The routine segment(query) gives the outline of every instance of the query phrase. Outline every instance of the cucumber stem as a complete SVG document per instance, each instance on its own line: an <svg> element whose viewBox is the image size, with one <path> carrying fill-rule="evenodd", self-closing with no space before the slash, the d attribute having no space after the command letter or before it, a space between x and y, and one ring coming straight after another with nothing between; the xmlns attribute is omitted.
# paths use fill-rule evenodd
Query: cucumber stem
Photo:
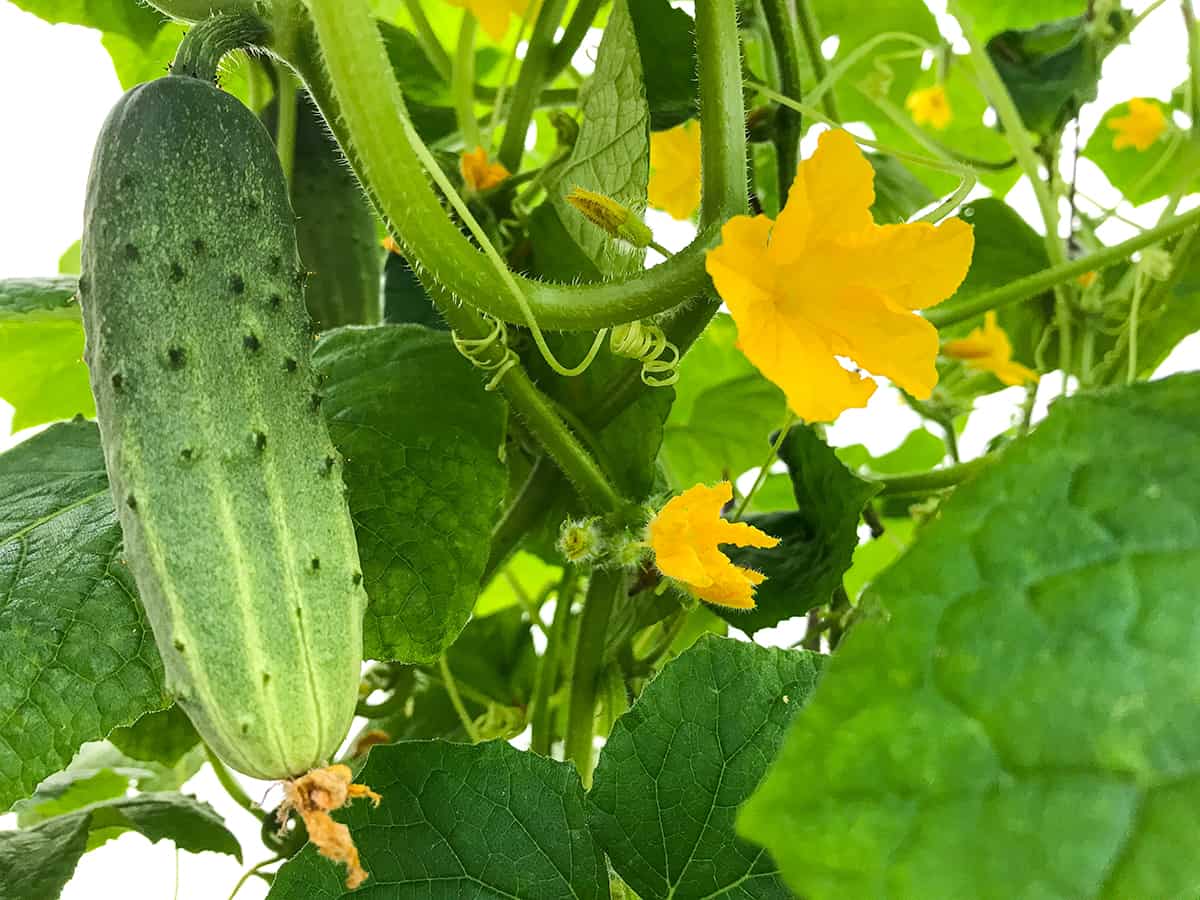
<svg viewBox="0 0 1200 900"><path fill-rule="evenodd" d="M171 75L194 78L215 83L219 65L224 56L233 51L261 45L269 34L269 27L257 16L247 13L217 14L193 26L183 37L171 67Z"/></svg>

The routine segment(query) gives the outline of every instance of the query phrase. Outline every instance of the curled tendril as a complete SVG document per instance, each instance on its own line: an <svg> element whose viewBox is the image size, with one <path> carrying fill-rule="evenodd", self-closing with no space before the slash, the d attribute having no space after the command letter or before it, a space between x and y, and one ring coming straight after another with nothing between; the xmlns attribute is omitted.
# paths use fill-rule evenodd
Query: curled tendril
<svg viewBox="0 0 1200 900"><path fill-rule="evenodd" d="M678 368L680 355L677 347L667 339L662 328L656 325L636 321L613 327L609 346L613 354L634 359L642 363L641 380L650 387L665 387L676 383L679 377Z"/></svg>
<svg viewBox="0 0 1200 900"><path fill-rule="evenodd" d="M507 344L507 328L503 320L493 319L493 327L489 334L481 338L465 338L452 331L451 335L455 348L475 366L484 371L494 373L484 388L489 391L496 390L505 374L520 362L518 356ZM502 355L495 359L488 359L488 354L493 345L498 343L503 349Z"/></svg>

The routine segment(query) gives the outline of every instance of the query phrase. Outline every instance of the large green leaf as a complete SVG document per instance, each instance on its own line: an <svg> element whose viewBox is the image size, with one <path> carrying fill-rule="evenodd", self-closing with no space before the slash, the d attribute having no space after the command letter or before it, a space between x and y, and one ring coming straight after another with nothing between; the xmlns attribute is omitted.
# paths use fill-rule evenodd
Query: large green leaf
<svg viewBox="0 0 1200 900"><path fill-rule="evenodd" d="M879 487L853 475L815 432L806 426L794 427L780 446L779 456L788 466L795 502L793 511L746 517L746 522L781 540L775 548L728 548L728 555L736 564L762 572L768 579L755 590L756 607L746 611L723 607L713 607L730 624L751 634L830 601L833 591L841 584L843 573L849 568L858 539L857 528L862 508Z"/></svg>
<svg viewBox="0 0 1200 900"><path fill-rule="evenodd" d="M221 817L208 805L191 797L170 793L151 793L104 801L46 821L26 830L0 832L0 887L3 897L24 900L55 900L71 877L78 861L85 851L126 831L137 831L152 841L170 840L180 849L192 852L212 851L231 855L241 861L241 849L234 835L227 830Z"/></svg>
<svg viewBox="0 0 1200 900"><path fill-rule="evenodd" d="M152 43L166 19L161 13L144 4L127 0L12 0L17 7L34 14L50 23L65 23L89 27L105 32L121 34L140 45L147 46Z"/></svg>
<svg viewBox="0 0 1200 900"><path fill-rule="evenodd" d="M413 325L337 329L324 336L314 352L314 363L326 379L323 404L333 439L346 461L344 470L370 604L364 622L364 653L371 658L412 662L434 660L463 630L476 599L489 548L491 529L504 494L506 474L499 457L506 423L506 407L496 394L485 392L478 374L456 350L448 334Z"/></svg>
<svg viewBox="0 0 1200 900"><path fill-rule="evenodd" d="M1102 57L1101 48L1093 36L1087 17L1080 16L1039 25L1029 30L1011 30L1000 33L987 42L987 52L1016 107L1026 128L1044 137L1056 134L1078 111L1081 105L1096 98Z"/></svg>
<svg viewBox="0 0 1200 900"><path fill-rule="evenodd" d="M851 4L843 0L815 0L809 4L821 34L826 37L837 36L837 52L827 66L836 66L864 44L884 33L903 32L934 43L940 39L935 19L921 0L859 0ZM913 49L911 44L893 43L883 45L882 51L867 54L847 70L834 88L840 121L867 121L874 129L876 122L888 121L868 95L879 95L900 109L920 71L920 54L892 55Z"/></svg>
<svg viewBox="0 0 1200 900"><path fill-rule="evenodd" d="M0 397L15 408L12 428L16 430L80 414L91 416L94 412L86 365L82 361L83 335L78 306L74 299L77 285L76 278L57 278L0 280Z"/></svg>
<svg viewBox="0 0 1200 900"><path fill-rule="evenodd" d="M114 730L108 738L121 752L135 760L159 763L167 767L174 767L201 739L186 714L175 704L167 709L145 714L132 725Z"/></svg>
<svg viewBox="0 0 1200 900"><path fill-rule="evenodd" d="M1199 820L1200 712L1200 621L1195 614L1195 587L1200 581L1200 484L1193 465L1200 451L1200 376L1190 375L1061 401L1034 434L1011 445L996 464L958 489L906 556L879 579L862 602L877 613L863 617L840 646L808 706L798 715L777 762L738 820L741 833L773 850L791 887L812 900L824 898L1192 898L1200 891Z"/></svg>
<svg viewBox="0 0 1200 900"><path fill-rule="evenodd" d="M782 742L786 725L814 689L821 657L811 653L773 649L705 635L668 665L645 689L632 708L618 719L602 752L588 799L588 823L620 876L644 900L675 898L786 898L791 896L780 880L775 863L766 852L734 835L735 810L755 789Z"/></svg>
<svg viewBox="0 0 1200 900"><path fill-rule="evenodd" d="M64 766L83 742L103 737L116 726L128 724L147 711L166 706L160 661L135 592L134 579L121 558L121 532L113 508L96 426L79 421L56 425L0 456L0 661L0 811L29 792L43 778Z"/></svg>
<svg viewBox="0 0 1200 900"><path fill-rule="evenodd" d="M787 410L782 392L760 375L736 347L736 327L727 315L717 315L681 363L675 401L665 427L662 459L672 485L681 490L698 483L710 483L726 478L733 478L765 461L770 431L781 427Z"/></svg>
<svg viewBox="0 0 1200 900"><path fill-rule="evenodd" d="M8 320L25 319L61 319L78 323L80 318L79 308L75 300L78 283L76 276L26 279L0 279L0 329Z"/></svg>
<svg viewBox="0 0 1200 900"><path fill-rule="evenodd" d="M1033 2L1026 0L958 0L958 4L971 19L979 35L986 40L1001 31L1017 29L1031 29L1048 22L1084 14L1089 6L1087 0L1040 0Z"/></svg>
<svg viewBox="0 0 1200 900"><path fill-rule="evenodd" d="M586 219L566 201L566 195L576 187L598 192L639 213L645 207L648 178L649 115L642 78L642 63L626 0L616 0L600 45L595 72L581 90L580 106L583 118L575 148L550 191L554 205L567 231L605 277L641 270L644 253L610 237L606 232Z"/></svg>
<svg viewBox="0 0 1200 900"><path fill-rule="evenodd" d="M696 69L696 52L693 34L694 22L683 10L672 7L668 0L636 0L628 6L644 72L645 91L650 113L651 128L655 130L667 129L695 116L698 112Z"/></svg>
<svg viewBox="0 0 1200 900"><path fill-rule="evenodd" d="M1177 190L1189 190L1200 167L1200 144L1190 133L1170 125L1160 139L1144 150L1131 146L1118 149L1113 145L1118 133L1109 125L1115 120L1129 115L1129 100L1107 109L1083 150L1083 155L1094 162L1126 200L1137 206ZM1146 102L1165 107L1161 102L1153 98L1142 98ZM1163 108L1163 114L1169 120L1174 108Z"/></svg>
<svg viewBox="0 0 1200 900"><path fill-rule="evenodd" d="M383 796L377 810L361 800L341 816L350 829L370 878L361 890L364 895L431 900L473 897L511 897L526 900L607 900L608 880L603 858L586 826L583 791L574 768L495 741L473 746L432 741L374 747L359 778ZM269 896L273 900L301 900L358 896L343 888L343 871L317 855L310 845L280 869Z"/></svg>

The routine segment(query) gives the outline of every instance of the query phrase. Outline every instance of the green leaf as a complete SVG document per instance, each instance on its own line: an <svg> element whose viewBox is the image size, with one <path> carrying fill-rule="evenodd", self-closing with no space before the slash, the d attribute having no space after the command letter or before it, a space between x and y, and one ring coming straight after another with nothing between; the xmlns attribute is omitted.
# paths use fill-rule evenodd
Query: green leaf
<svg viewBox="0 0 1200 900"><path fill-rule="evenodd" d="M173 767L199 742L200 738L187 716L178 706L173 705L167 709L145 714L132 725L114 730L108 738L121 752L136 760L160 763L167 767Z"/></svg>
<svg viewBox="0 0 1200 900"><path fill-rule="evenodd" d="M101 802L72 813L54 818L26 830L0 832L0 884L7 890L4 896L26 900L55 900L72 875L80 858L96 838L100 842L130 830L139 832L153 842L170 839L179 849L191 852L211 851L230 855L241 861L241 848L220 817L210 806L191 797L170 793L151 793Z"/></svg>
<svg viewBox="0 0 1200 900"><path fill-rule="evenodd" d="M884 532L880 535L859 543L854 552L852 566L845 572L844 585L848 597L853 603L874 579L904 553L912 541L916 531L916 521L911 518L883 518Z"/></svg>
<svg viewBox="0 0 1200 900"><path fill-rule="evenodd" d="M1028 30L1011 30L1000 33L987 42L987 53L1008 90L1026 128L1045 137L1056 134L1078 111L1083 104L1096 98L1102 57L1099 46L1091 33L1086 15L1040 25Z"/></svg>
<svg viewBox="0 0 1200 900"><path fill-rule="evenodd" d="M0 656L0 731L0 811L31 791L41 779L64 766L81 745L166 704L160 661L135 592L134 579L121 559L121 532L113 508L96 426L88 422L58 424L0 455Z"/></svg>
<svg viewBox="0 0 1200 900"><path fill-rule="evenodd" d="M1147 376L1159 366L1182 339L1200 330L1200 249L1194 248L1185 262L1179 277L1164 296L1161 304L1145 311L1138 338L1138 373ZM1128 358L1128 347L1126 346L1114 376L1119 377Z"/></svg>
<svg viewBox="0 0 1200 900"><path fill-rule="evenodd" d="M75 301L78 283L77 277L55 277L28 279L0 279L0 328L10 321L39 321L47 319L80 322L79 306Z"/></svg>
<svg viewBox="0 0 1200 900"><path fill-rule="evenodd" d="M140 43L121 33L105 33L100 41L108 52L122 89L128 90L142 83L156 79L167 73L187 27L179 23L171 22L164 25L149 44ZM228 70L228 64L223 64L223 70Z"/></svg>
<svg viewBox="0 0 1200 900"><path fill-rule="evenodd" d="M640 271L645 253L616 240L581 215L564 198L576 187L601 193L638 214L645 208L649 173L649 114L642 79L642 64L626 0L616 0L600 45L595 71L581 90L580 104L583 120L575 146L557 181L549 188L553 203L566 230L605 277Z"/></svg>
<svg viewBox="0 0 1200 900"><path fill-rule="evenodd" d="M79 778L58 778L54 775L39 786L33 797L19 802L13 809L18 815L18 827L25 828L92 804L126 796L131 780L130 774L104 767Z"/></svg>
<svg viewBox="0 0 1200 900"><path fill-rule="evenodd" d="M13 0L16 6L39 17L48 22L74 24L123 35L141 46L148 46L153 42L165 20L162 14L146 5L126 0Z"/></svg>
<svg viewBox="0 0 1200 900"><path fill-rule="evenodd" d="M693 19L682 10L672 7L668 0L637 0L628 7L642 65L652 130L667 129L694 117L698 111L698 94L696 77L696 55Z"/></svg>
<svg viewBox="0 0 1200 900"><path fill-rule="evenodd" d="M1194 183L1192 175L1200 168L1200 145L1191 134L1170 124L1162 137L1144 151L1130 146L1118 150L1114 146L1116 131L1109 125L1113 120L1129 115L1129 100L1113 106L1105 112L1083 151L1083 155L1094 162L1118 191L1133 205L1139 205L1161 197L1175 190L1189 191ZM1162 110L1169 121L1176 106ZM1161 107L1166 106L1154 98L1140 98Z"/></svg>
<svg viewBox="0 0 1200 900"><path fill-rule="evenodd" d="M1004 30L1031 29L1048 22L1084 14L1088 7L1087 0L1042 0L1032 3L1027 0L957 0L962 8L970 17L979 35L986 39Z"/></svg>
<svg viewBox="0 0 1200 900"><path fill-rule="evenodd" d="M375 746L359 779L383 795L377 810L361 800L340 816L349 827L370 877L364 891L381 896L439 898L468 897L519 897L523 900L599 899L608 897L606 866L586 826L583 791L574 768L496 741L472 746L434 741ZM309 846L280 869L269 895L270 900L308 900L313 897L336 898L356 896L343 886L344 873Z"/></svg>
<svg viewBox="0 0 1200 900"><path fill-rule="evenodd" d="M81 271L81 240L77 240L61 255L58 265L58 270L61 275L69 275L78 276Z"/></svg>
<svg viewBox="0 0 1200 900"><path fill-rule="evenodd" d="M76 312L71 317L39 315L18 318L0 319L0 397L15 408L12 425L13 431L78 415L90 417L96 413L86 366L83 360L84 334Z"/></svg>
<svg viewBox="0 0 1200 900"><path fill-rule="evenodd" d="M768 578L755 591L756 608L746 611L723 607L713 607L728 623L750 634L828 602L850 564L858 540L857 529L862 508L879 487L850 473L836 455L811 428L796 425L781 444L779 456L787 464L792 483L796 511L746 517L745 522L781 539L776 548L728 548L728 554L735 564L763 572Z"/></svg>
<svg viewBox="0 0 1200 900"><path fill-rule="evenodd" d="M778 877L776 864L766 852L734 835L735 810L755 789L782 742L786 726L814 688L821 658L808 652L771 649L706 635L666 666L616 724L600 756L588 802L588 823L622 879L644 900L689 897L786 898L791 896Z"/></svg>
<svg viewBox="0 0 1200 900"><path fill-rule="evenodd" d="M562 577L561 567L549 565L533 554L520 550L493 578L481 594L475 606L474 615L478 618L494 614L517 604L516 585L527 596L534 600L543 595L548 588L559 583Z"/></svg>
<svg viewBox="0 0 1200 900"><path fill-rule="evenodd" d="M862 471L877 476L894 475L928 470L943 462L946 455L946 447L943 440L924 428L920 427L910 433L894 450L877 457L872 455L864 445L859 444L838 448L835 452L839 460L852 470Z"/></svg>
<svg viewBox="0 0 1200 900"><path fill-rule="evenodd" d="M1045 897L1100 898L1194 897L1200 884L1197 766L1200 762L1200 674L1194 664L1200 645L1194 599L1200 576L1200 484L1193 467L1200 448L1200 376L1188 375L1060 401L1033 434L1007 447L999 461L956 491L905 557L878 580L863 600L878 611L861 619L840 646L811 701L795 720L779 759L740 816L739 831L773 850L791 887L806 897L976 898Z"/></svg>
<svg viewBox="0 0 1200 900"><path fill-rule="evenodd" d="M314 351L314 363L327 379L323 404L334 442L345 459L344 474L357 533L366 589L371 600L364 622L364 654L370 658L413 662L434 660L454 639L466 623L476 599L489 548L491 529L505 490L506 474L498 454L504 438L507 408L496 394L485 392L476 370L458 354L448 334L413 325L337 329L324 335Z"/></svg>
<svg viewBox="0 0 1200 900"><path fill-rule="evenodd" d="M736 347L736 328L728 315L717 315L680 364L680 378L664 434L662 460L672 485L681 490L698 483L711 483L726 478L733 478L763 463L770 445L765 442L772 430L780 428L787 412L783 392L761 376Z"/></svg>
<svg viewBox="0 0 1200 900"><path fill-rule="evenodd" d="M862 0L849 4L841 0L814 0L810 4L822 36L838 36L837 52L826 67L835 66L868 41L885 32L905 32L932 42L941 40L935 19L921 0ZM914 81L920 75L920 54L916 54L882 59L878 57L913 49L911 44L898 43L884 44L879 53L869 53L848 69L834 89L841 121L867 121L875 129L875 123L888 121L869 96L878 95L901 109Z"/></svg>

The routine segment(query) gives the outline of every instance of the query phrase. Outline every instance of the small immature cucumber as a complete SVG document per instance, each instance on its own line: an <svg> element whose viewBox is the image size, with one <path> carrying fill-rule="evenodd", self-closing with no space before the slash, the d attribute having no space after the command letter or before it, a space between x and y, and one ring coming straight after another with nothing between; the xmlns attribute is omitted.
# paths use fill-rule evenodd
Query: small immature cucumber
<svg viewBox="0 0 1200 900"><path fill-rule="evenodd" d="M109 115L97 143L87 192L80 287L88 361L108 471L125 537L125 547L166 668L168 685L207 743L224 761L245 774L269 780L294 777L329 761L352 724L361 662L361 620L367 600L338 457L320 412L320 386L310 363L311 336L303 298L304 280L287 189L270 137L254 116L234 98L195 78L171 74L128 92Z"/></svg>
<svg viewBox="0 0 1200 900"><path fill-rule="evenodd" d="M377 324L381 317L381 273L383 253L376 235L375 217L367 198L311 99L301 91L297 93L295 152L292 169L291 192L301 258L311 275L306 292L306 303L315 327L321 331L350 324ZM274 101L264 113L264 119L273 131L277 110Z"/></svg>

